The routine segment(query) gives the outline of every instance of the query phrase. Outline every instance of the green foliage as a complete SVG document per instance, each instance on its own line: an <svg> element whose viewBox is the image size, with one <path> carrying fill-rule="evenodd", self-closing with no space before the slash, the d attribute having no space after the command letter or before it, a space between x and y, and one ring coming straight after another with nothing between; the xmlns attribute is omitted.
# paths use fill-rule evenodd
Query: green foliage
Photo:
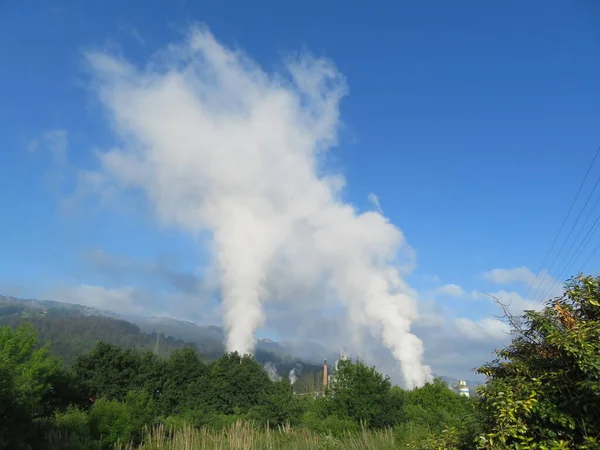
<svg viewBox="0 0 600 450"><path fill-rule="evenodd" d="M376 371L374 367L369 367L360 361L340 360L332 382L328 388L328 403L331 413L340 417L347 417L357 422L361 422L368 426L379 427L390 425L386 419L386 411L389 406L391 384L388 377L385 377Z"/></svg>
<svg viewBox="0 0 600 450"><path fill-rule="evenodd" d="M27 431L31 422L31 418L26 406L19 401L18 394L15 387L15 375L11 367L0 363L0 448L8 448L12 446L16 447L21 440L21 438Z"/></svg>
<svg viewBox="0 0 600 450"><path fill-rule="evenodd" d="M335 415L329 415L323 418L318 412L312 411L307 411L302 418L302 423L304 427L313 431L323 434L330 434L334 436L341 436L350 432L358 432L360 429L360 424L349 418L345 417L339 417Z"/></svg>
<svg viewBox="0 0 600 450"><path fill-rule="evenodd" d="M43 411L44 404L43 400L51 391L51 385L49 381L60 368L60 362L48 356L48 351L46 347L38 348L38 342L35 330L25 323L13 331L7 327L0 328L0 363L3 367L12 369L13 381L13 387L19 400L34 417Z"/></svg>
<svg viewBox="0 0 600 450"><path fill-rule="evenodd" d="M211 408L220 413L227 414L233 414L246 413L254 406L265 402L271 383L267 375L259 364L249 355L242 356L235 352L224 355L211 366L209 374L209 392L208 401Z"/></svg>
<svg viewBox="0 0 600 450"><path fill-rule="evenodd" d="M90 396L102 396L112 400L124 400L127 393L138 386L138 380L141 370L141 357L131 349L126 350L100 341L90 353L79 357L72 368L78 382L87 385Z"/></svg>
<svg viewBox="0 0 600 450"><path fill-rule="evenodd" d="M600 320L600 278L580 276L566 282L566 290L564 295L548 302L541 312L527 311L511 345L497 352L498 359L480 368L479 372L488 376L488 384L479 390L482 397L481 410L483 414L485 431L480 438L479 444L482 448L523 449L600 448Z"/></svg>
<svg viewBox="0 0 600 450"><path fill-rule="evenodd" d="M462 415L469 413L471 404L437 383L410 392L391 386L389 379L361 362L340 361L326 394L314 398L315 393L322 392L322 375L316 371L303 374L294 387L286 380L272 382L257 359L248 355L226 354L210 363L205 363L192 348L173 349L166 358L133 349L131 341L124 348L100 340L86 353L80 355L66 368L49 356L49 348L61 348L60 338L41 347L32 325L20 325L13 330L5 327L0 333L0 447L64 450L111 448L116 445L141 445L144 441L144 431L155 426L185 434L193 429L202 430L198 436L209 436L217 442L220 433L231 441L249 432L266 444L264 448L343 448L349 442L353 448L394 448L395 443L424 445L431 432L454 425ZM57 337L55 328L44 326L56 312L32 313L25 308L4 307L3 311L22 321L24 315L42 326L42 332ZM282 366L286 372L297 366L298 362L290 359ZM463 440L464 426L455 432ZM298 446L298 439L305 439L306 447ZM368 428L383 430L378 433L369 433ZM395 427L393 434L387 427ZM74 317L61 315L55 318Z"/></svg>
<svg viewBox="0 0 600 450"><path fill-rule="evenodd" d="M88 414L84 411L78 408L72 406L63 412L58 412L55 414L54 421L56 428L63 433L66 438L75 445L78 444L83 444L87 442L91 439L90 424L90 419Z"/></svg>
<svg viewBox="0 0 600 450"><path fill-rule="evenodd" d="M203 381L208 371L207 366L201 361L196 352L192 349L183 349L173 353L167 361L163 364L162 373L163 380L162 385L158 390L160 394L159 399L160 408L163 413L170 414L181 412L184 407L197 407L199 402L205 395L201 392L194 392L194 383L198 387L205 387ZM157 366L156 371L160 370Z"/></svg>
<svg viewBox="0 0 600 450"><path fill-rule="evenodd" d="M15 448L25 443L33 430L33 421L43 416L51 407L54 397L51 381L58 373L60 366L60 362L49 357L46 347L39 348L36 334L32 327L25 324L13 330L7 327L0 328L0 420L0 446Z"/></svg>
<svg viewBox="0 0 600 450"><path fill-rule="evenodd" d="M257 423L262 425L279 426L287 423L294 424L298 423L302 412L300 408L300 403L294 397L292 387L287 380L283 380L272 383L269 388L268 392L260 404L252 408L249 417Z"/></svg>
<svg viewBox="0 0 600 450"><path fill-rule="evenodd" d="M127 442L132 439L134 433L136 428L130 417L131 409L125 404L117 401L100 398L95 402L93 407L90 412L90 424L92 435L97 439L101 439L107 449L118 441Z"/></svg>
<svg viewBox="0 0 600 450"><path fill-rule="evenodd" d="M322 392L323 388L323 376L322 372L308 372L301 375L298 379L294 385L294 392L301 394L307 394L311 393Z"/></svg>
<svg viewBox="0 0 600 450"><path fill-rule="evenodd" d="M7 302L0 296L0 324L14 328L23 323L30 323L36 330L41 342L47 344L50 353L60 358L68 366L72 365L78 356L91 351L99 340L123 348L128 348L140 351L154 351L158 339L160 344L158 348L158 356L167 357L174 351L190 347L195 349L199 346L163 334L159 336L151 330L147 333L141 332L138 326L123 320L96 315L87 315L59 307L51 307L44 309L30 307L14 302ZM222 346L212 342L202 346L202 352L206 354L217 355L222 353Z"/></svg>
<svg viewBox="0 0 600 450"><path fill-rule="evenodd" d="M449 389L443 381L436 379L433 383L429 383L422 387L405 393L404 396L404 420L419 424L436 433L441 432L445 426L458 425L464 423L465 420L473 415L473 401L467 398L459 396Z"/></svg>
<svg viewBox="0 0 600 450"><path fill-rule="evenodd" d="M132 441L140 443L143 429L146 425L150 426L155 422L156 410L153 401L148 394L129 392L123 402L101 398L96 401L91 409L89 422L92 436L97 439L101 439L104 446L108 449L118 442L125 443Z"/></svg>

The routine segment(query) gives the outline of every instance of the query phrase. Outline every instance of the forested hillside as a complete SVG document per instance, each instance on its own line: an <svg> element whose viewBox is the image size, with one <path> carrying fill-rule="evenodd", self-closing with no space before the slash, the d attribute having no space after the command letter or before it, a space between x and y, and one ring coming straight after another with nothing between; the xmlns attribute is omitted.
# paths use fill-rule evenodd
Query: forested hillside
<svg viewBox="0 0 600 450"><path fill-rule="evenodd" d="M215 360L225 352L224 341L225 337L222 327L207 325L201 326L190 322L162 317L140 317L128 316L124 318L108 311L102 311L81 305L51 301L25 300L12 297L0 296L0 325L16 326L25 320L31 322L37 329L42 343L49 343L51 354L57 355L68 365L72 364L77 355L91 350L98 339L125 348L152 351L162 357L168 356L172 351L187 347L193 348L206 360ZM310 342L275 342L259 338L255 355L256 360L262 364L271 363L279 376L287 377L292 369L295 377L310 374L314 375L322 369L322 360L335 361L339 355L321 345ZM476 388L481 382L467 380L472 396L477 396ZM455 386L459 380L439 374L439 377L450 386Z"/></svg>
<svg viewBox="0 0 600 450"><path fill-rule="evenodd" d="M91 351L98 340L127 349L133 349L140 352L149 351L161 357L168 357L173 351L190 348L197 352L205 361L212 361L222 356L225 351L222 332L219 327L200 327L190 323L185 329L186 322L161 318L152 325L152 321L144 321L145 325L139 326L106 311L100 311L80 305L74 305L51 301L25 300L0 296L0 324L14 328L24 322L31 323L37 331L40 342L49 345L50 354L58 357L69 367L79 355ZM320 371L322 366L304 362L289 355L270 352L258 349L255 356L256 360L262 364L271 363L279 376L287 377L292 369L297 376ZM174 337L185 335L189 340Z"/></svg>
<svg viewBox="0 0 600 450"><path fill-rule="evenodd" d="M513 343L497 352L498 358L478 370L489 378L487 384L479 389L481 399L459 397L440 380L409 392L391 384L389 378L359 361L341 360L325 387L320 373L307 372L292 383L285 377L278 379L253 357L230 352L212 360L203 359L193 347L175 339L168 355L158 356L140 345L152 346L151 338L129 323L112 322L129 349L96 340L90 350L76 357L69 367L49 353L53 340L41 347L33 322L48 336L61 336L60 327L43 325L60 319L77 322L81 317L59 317L51 311L36 311L4 303L1 317L16 328L0 326L0 448L48 450L87 449L300 449L385 449L404 448L429 450L506 449L523 450L600 449L600 291L600 278L581 276L567 282L565 296L548 301L542 311L527 311L523 317L511 321L514 327ZM91 325L101 318L89 317Z"/></svg>
<svg viewBox="0 0 600 450"><path fill-rule="evenodd" d="M109 317L94 315L84 315L79 312L57 307L42 309L27 306L17 302L5 302L0 305L0 325L10 326L14 328L25 321L31 323L37 331L41 342L49 344L50 353L59 357L67 365L71 365L77 356L90 351L99 340L125 348L131 348L143 351L153 351L158 350L158 354L165 357L176 350L190 347L197 351L201 351L196 344L186 342L163 335L158 337L158 347L156 333L149 334L141 332L139 327L123 320ZM220 353L209 348L208 357L218 357Z"/></svg>

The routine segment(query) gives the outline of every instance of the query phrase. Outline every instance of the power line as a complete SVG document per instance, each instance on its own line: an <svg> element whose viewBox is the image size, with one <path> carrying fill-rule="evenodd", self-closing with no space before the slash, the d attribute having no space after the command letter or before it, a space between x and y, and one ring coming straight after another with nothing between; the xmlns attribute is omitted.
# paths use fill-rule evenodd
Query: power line
<svg viewBox="0 0 600 450"><path fill-rule="evenodd" d="M596 246L592 252L585 261L580 268L578 272L582 272L583 269L587 264L590 260L600 248L600 241Z"/></svg>
<svg viewBox="0 0 600 450"><path fill-rule="evenodd" d="M547 260L555 246L562 231L575 205L583 187L600 152L600 147L598 147L582 181L572 202L549 249L544 258L535 276L529 286L525 297L527 299L540 274ZM549 269L545 272L544 276L539 285L542 286L548 274L551 269ZM560 249L551 266L552 267L564 245ZM573 226L567 237L566 241L572 232L574 227ZM599 183L597 182L594 190ZM589 196L586 204L589 202ZM581 211L578 217L580 217Z"/></svg>
<svg viewBox="0 0 600 450"><path fill-rule="evenodd" d="M592 190L586 200L575 221L568 234L555 257L550 266L545 274L544 279L545 279L552 269L555 263L562 252L571 235L578 223L584 210L585 210L590 200L596 189L600 183L600 176L596 182ZM541 287L543 285L543 281L540 284ZM543 297L539 300L543 302Z"/></svg>
<svg viewBox="0 0 600 450"><path fill-rule="evenodd" d="M571 252L583 230L585 229L587 224L588 224L589 220L597 206L600 201L600 195L599 195L590 210L582 226L575 237L566 253L565 259ZM585 240L590 233L591 229L593 229L596 223L600 220L600 215L593 224L583 240ZM581 246L581 242L580 245L575 252L576 254ZM571 260L569 260L568 265Z"/></svg>
<svg viewBox="0 0 600 450"><path fill-rule="evenodd" d="M574 253L571 256L567 263L562 270L550 287L544 294L540 300L543 300L557 285L562 278L563 274L571 267L571 262L578 261L579 257L594 235L600 227L600 215L599 215L586 234Z"/></svg>
<svg viewBox="0 0 600 450"><path fill-rule="evenodd" d="M600 195L599 195L590 210L582 226L575 237L566 253L565 258L569 260L563 267L559 274L555 279L548 291L540 298L540 302L553 290L560 281L564 273L571 268L571 263L577 260L581 254L579 250L583 251L597 230L600 225L600 214L596 219L589 229L577 248L571 255L571 251L577 242L579 237L586 226L596 207L600 201ZM588 199L591 197L600 180L600 176ZM586 206L584 206L580 214L582 213Z"/></svg>

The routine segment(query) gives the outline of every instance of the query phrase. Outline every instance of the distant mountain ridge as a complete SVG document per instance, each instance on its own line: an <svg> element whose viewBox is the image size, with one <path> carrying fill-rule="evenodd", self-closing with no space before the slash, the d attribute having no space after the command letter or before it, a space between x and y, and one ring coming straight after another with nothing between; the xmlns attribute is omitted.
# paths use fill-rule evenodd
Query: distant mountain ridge
<svg viewBox="0 0 600 450"><path fill-rule="evenodd" d="M215 325L203 326L171 318L157 317L143 317L133 318L81 305L53 301L24 299L8 296L0 296L0 326L5 325L14 327L25 321L31 322L38 331L41 341L50 345L50 352L59 357L68 365L72 364L78 355L90 351L99 339L122 347L154 352L166 357L173 351L188 347L194 348L207 361L219 358L225 351L223 330ZM275 343L265 340L260 340L257 347L254 357L261 364L271 363L281 377L287 377L291 370L295 369L296 373L307 372L318 372L322 366L302 361L282 352L273 352Z"/></svg>
<svg viewBox="0 0 600 450"><path fill-rule="evenodd" d="M79 304L69 303L50 300L24 299L11 296L0 295L0 304L13 303L18 303L25 304L31 307L43 309L55 308L59 308L75 312L84 315L100 315L108 317L123 319L121 315L113 312L105 310L101 310L91 307Z"/></svg>
<svg viewBox="0 0 600 450"><path fill-rule="evenodd" d="M42 311L42 316L50 311L65 317L90 317L107 318L117 321L135 325L140 332L154 340L156 336L161 334L171 339L170 345L178 348L187 345L193 345L202 354L211 358L217 357L225 351L225 333L222 327L211 325L199 325L189 321L165 317L145 317L124 315L83 305L49 300L22 299L16 297L0 295L0 319L9 305L22 305L26 308ZM278 362L281 375L286 376L288 372L298 364L318 368L325 358L331 362L336 361L339 355L320 344L311 342L293 342L283 341L279 342L268 339L258 339L256 357L261 362ZM475 395L475 388L483 383L471 380L466 380L472 395ZM458 383L458 379L442 376L438 376L451 387ZM139 341L149 347L148 338L137 337Z"/></svg>

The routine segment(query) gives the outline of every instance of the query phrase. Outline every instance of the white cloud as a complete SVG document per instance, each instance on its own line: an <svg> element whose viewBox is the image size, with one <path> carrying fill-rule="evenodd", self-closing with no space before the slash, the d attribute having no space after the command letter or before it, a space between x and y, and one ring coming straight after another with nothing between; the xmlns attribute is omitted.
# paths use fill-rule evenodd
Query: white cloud
<svg viewBox="0 0 600 450"><path fill-rule="evenodd" d="M35 152L41 149L50 153L55 166L64 166L68 161L68 156L67 152L69 143L68 134L66 130L58 129L52 130L43 133L38 139L34 139L28 142L26 147L29 152Z"/></svg>
<svg viewBox="0 0 600 450"><path fill-rule="evenodd" d="M423 340L425 347L425 361L432 366L436 374L454 377L461 379L482 379L471 370L493 359L493 353L494 349L503 347L510 342L511 336L507 334L510 330L506 323L494 317L485 317L477 319L462 317L452 317L448 311L432 304L423 313L415 324L415 331Z"/></svg>
<svg viewBox="0 0 600 450"><path fill-rule="evenodd" d="M525 285L529 285L536 279L536 275L528 268L523 266L510 269L505 269L499 268L488 271L483 274L483 278L496 284L503 285L514 283L519 283Z"/></svg>
<svg viewBox="0 0 600 450"><path fill-rule="evenodd" d="M146 288L142 289L129 285L124 285L117 287L108 287L99 285L82 284L78 285L63 285L45 289L40 296L61 302L76 304L87 306L106 312L115 313L127 317L141 317L160 316L206 324L219 324L219 309L213 305L209 299L200 295L183 290L179 291Z"/></svg>
<svg viewBox="0 0 600 450"><path fill-rule="evenodd" d="M454 320L454 325L462 337L473 340L483 340L490 339L496 341L500 341L506 338L510 332L510 326L504 321L494 318L486 318L474 321L466 318L458 318Z"/></svg>
<svg viewBox="0 0 600 450"><path fill-rule="evenodd" d="M439 276L438 275L424 274L420 276L423 282L430 284L439 284L441 280Z"/></svg>
<svg viewBox="0 0 600 450"><path fill-rule="evenodd" d="M130 286L115 288L109 288L83 284L78 286L64 286L55 288L52 293L52 297L59 301L69 303L79 304L105 311L115 312L119 314L125 314L144 315L149 312L148 305L144 304L143 298L137 290Z"/></svg>
<svg viewBox="0 0 600 450"><path fill-rule="evenodd" d="M463 288L459 285L455 284L446 284L436 289L436 294L439 294L451 297L458 298L465 297L466 293Z"/></svg>
<svg viewBox="0 0 600 450"><path fill-rule="evenodd" d="M525 289L527 293L539 300L550 298L561 295L563 288L561 282L559 282L546 271L542 270L537 276L528 268L524 266L509 269L498 268L483 273L482 278L495 284L503 286L515 284L519 285Z"/></svg>
<svg viewBox="0 0 600 450"><path fill-rule="evenodd" d="M123 20L119 22L119 28L126 34L130 36L135 40L141 45L146 45L145 41L142 37L137 28L133 26L130 22Z"/></svg>
<svg viewBox="0 0 600 450"><path fill-rule="evenodd" d="M37 153L41 155L48 154L53 161L44 175L44 180L47 186L51 189L59 189L68 175L69 163L68 151L69 145L69 138L66 130L58 129L46 131L37 138L31 140L27 143L26 148L29 153Z"/></svg>
<svg viewBox="0 0 600 450"><path fill-rule="evenodd" d="M520 294L516 292L509 292L504 290L501 290L482 295L486 297L493 303L498 301L505 305L512 315L518 316L522 315L525 310L540 310L543 306L543 302L529 298L525 298Z"/></svg>
<svg viewBox="0 0 600 450"><path fill-rule="evenodd" d="M68 162L68 157L67 153L69 141L67 132L64 130L52 130L44 134L43 138L45 145L51 153L55 165L62 166Z"/></svg>
<svg viewBox="0 0 600 450"><path fill-rule="evenodd" d="M346 327L352 329L357 347L365 330L378 337L399 361L406 386L418 386L430 378L429 368L422 364L423 343L409 330L417 316L416 294L406 285L398 266L402 258L412 259L412 252L400 230L379 212L360 213L341 198L342 176L324 171L323 154L336 142L339 123L339 102L347 90L344 80L330 61L305 55L286 60L287 73L267 73L243 53L224 48L207 30L193 27L184 44L169 47L141 71L119 58L100 53L87 54L97 93L109 113L115 134L120 138L120 145L99 155L100 169L81 176L94 182L86 188L102 196L107 189L123 193L131 188L144 192L161 223L183 229L195 237L209 229L215 267L219 275L229 350L252 351L254 331L265 322L265 302L285 302L290 311L303 311L296 303L312 303L316 309L326 302L341 302L347 309ZM318 294L312 297L298 297L298 292Z"/></svg>
<svg viewBox="0 0 600 450"><path fill-rule="evenodd" d="M380 204L379 199L377 195L373 193L368 194L368 198L371 203L376 209L379 213L383 214L383 211Z"/></svg>

